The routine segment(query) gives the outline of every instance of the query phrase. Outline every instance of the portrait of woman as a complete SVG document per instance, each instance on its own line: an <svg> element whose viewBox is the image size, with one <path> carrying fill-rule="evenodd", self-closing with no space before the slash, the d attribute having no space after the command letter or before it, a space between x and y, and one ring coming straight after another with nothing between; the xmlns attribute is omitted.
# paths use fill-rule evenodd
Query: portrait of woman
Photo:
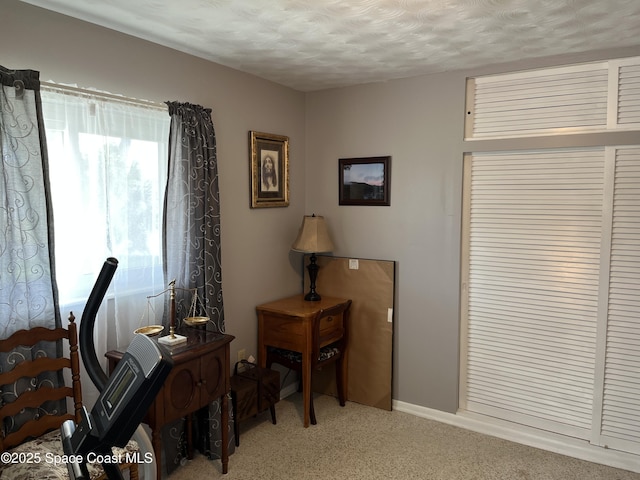
<svg viewBox="0 0 640 480"><path fill-rule="evenodd" d="M261 191L266 192L273 192L278 191L278 181L277 166L278 152L274 151L262 150L261 173Z"/></svg>

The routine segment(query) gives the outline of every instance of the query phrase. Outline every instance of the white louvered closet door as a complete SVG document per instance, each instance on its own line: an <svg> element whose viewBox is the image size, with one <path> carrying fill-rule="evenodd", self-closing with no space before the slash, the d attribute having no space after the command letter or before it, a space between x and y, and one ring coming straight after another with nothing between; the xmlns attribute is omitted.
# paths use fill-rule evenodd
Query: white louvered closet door
<svg viewBox="0 0 640 480"><path fill-rule="evenodd" d="M640 449L640 146L615 149L615 178L608 296L606 348L602 397L601 438L595 442L618 449L637 453ZM595 434L599 428L595 425Z"/></svg>
<svg viewBox="0 0 640 480"><path fill-rule="evenodd" d="M461 407L465 410L584 439L591 438L596 347L603 193L604 189L604 148L533 151L473 154L467 176L469 182L467 222L468 256L466 279L467 300L463 304L463 326L466 337L466 360Z"/></svg>
<svg viewBox="0 0 640 480"><path fill-rule="evenodd" d="M583 439L595 445L640 454L640 149L638 145L615 146L609 137L598 147L550 150L473 153L465 156L461 326L461 410ZM554 136L572 133L584 135L590 132L640 131L640 56L599 62L510 73L468 79L465 139L477 141L536 136Z"/></svg>

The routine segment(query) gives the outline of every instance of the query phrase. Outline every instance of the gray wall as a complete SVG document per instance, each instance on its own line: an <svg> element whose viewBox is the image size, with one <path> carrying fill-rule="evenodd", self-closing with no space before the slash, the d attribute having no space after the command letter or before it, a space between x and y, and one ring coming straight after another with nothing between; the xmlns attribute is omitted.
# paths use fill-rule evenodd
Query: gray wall
<svg viewBox="0 0 640 480"><path fill-rule="evenodd" d="M238 348L256 354L255 304L301 291L300 256L289 251L304 213L325 215L336 244L335 255L397 261L394 372L394 400L454 413L458 404L460 241L463 152L475 149L552 146L558 139L535 139L467 144L463 141L465 77L475 75L610 58L640 55L640 47L531 61L304 94L172 50L12 0L3 0L3 39L0 43L0 64L10 68L32 68L40 71L42 79L96 88L133 97L158 101L181 100L212 107L217 136L221 185L224 299L228 333L237 336L232 345L232 361ZM249 203L248 130L257 130L291 137L291 205L287 208L250 210ZM391 207L338 206L338 158L392 155ZM597 135L561 140L576 145L600 141ZM630 142L630 134L615 137Z"/></svg>
<svg viewBox="0 0 640 480"><path fill-rule="evenodd" d="M610 58L640 55L640 47L615 51L599 52L482 68L471 71L460 71L312 93L307 95L307 211L325 215L336 243L335 255L392 260L397 261L396 305L394 348L394 399L412 404L455 413L458 406L460 268L463 152L497 149L549 147L559 145L581 145L638 142L637 133L583 135L515 140L468 142L463 141L465 110L465 77ZM338 158L391 155L391 207L338 206Z"/></svg>
<svg viewBox="0 0 640 480"><path fill-rule="evenodd" d="M464 102L464 77L459 75L449 82L442 82L438 76L411 79L319 92L307 96L307 211L325 214L334 238L337 255L397 261L394 362L394 398L410 403L451 411L457 406L458 285L461 178L461 148ZM391 207L338 206L338 158L375 156L391 155Z"/></svg>

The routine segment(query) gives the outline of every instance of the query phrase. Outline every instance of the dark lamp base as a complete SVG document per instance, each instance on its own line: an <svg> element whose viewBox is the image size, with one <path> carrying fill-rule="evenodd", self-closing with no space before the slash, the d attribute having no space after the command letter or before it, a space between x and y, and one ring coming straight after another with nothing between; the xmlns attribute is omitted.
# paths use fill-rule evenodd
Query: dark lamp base
<svg viewBox="0 0 640 480"><path fill-rule="evenodd" d="M309 301L319 301L321 300L321 296L315 292L309 292L309 293L305 295L304 300Z"/></svg>
<svg viewBox="0 0 640 480"><path fill-rule="evenodd" d="M314 252L310 258L310 262L307 267L309 275L310 283L310 290L304 298L307 301L318 301L321 299L320 295L316 291L316 280L319 268L316 263L317 258Z"/></svg>

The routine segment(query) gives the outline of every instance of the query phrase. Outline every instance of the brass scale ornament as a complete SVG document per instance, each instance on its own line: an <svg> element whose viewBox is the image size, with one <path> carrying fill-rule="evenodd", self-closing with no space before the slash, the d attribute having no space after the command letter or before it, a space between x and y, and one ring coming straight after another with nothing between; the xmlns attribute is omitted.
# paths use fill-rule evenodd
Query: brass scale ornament
<svg viewBox="0 0 640 480"><path fill-rule="evenodd" d="M188 289L175 286L175 280L172 280L167 288L161 292L156 294L147 296L147 304L146 315L148 324L152 312L155 319L156 315L151 300L164 294L170 291L170 331L169 335L173 336L176 328L175 315L175 293L176 289L192 292L191 302L188 314L182 321L189 326L199 326L204 325L211 319L207 316L196 316L196 310L204 311L204 306L199 298L197 288ZM138 333L148 336L155 336L161 333L165 328L161 325L148 325L141 326L133 332ZM145 317L145 313L143 311L139 324L142 325Z"/></svg>

